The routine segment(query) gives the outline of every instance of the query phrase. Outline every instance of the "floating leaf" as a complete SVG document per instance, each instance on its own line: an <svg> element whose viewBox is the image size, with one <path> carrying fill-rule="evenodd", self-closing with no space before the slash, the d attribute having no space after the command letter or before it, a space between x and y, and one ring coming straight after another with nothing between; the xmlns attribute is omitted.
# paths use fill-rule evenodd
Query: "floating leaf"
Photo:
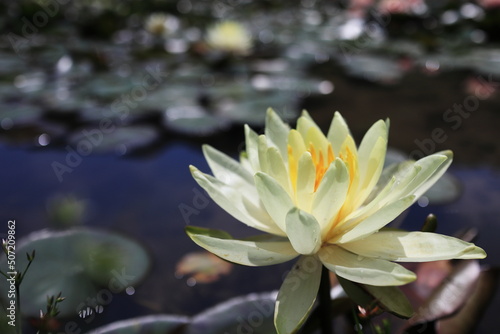
<svg viewBox="0 0 500 334"><path fill-rule="evenodd" d="M409 323L414 324L432 321L445 317L457 311L465 302L469 298L480 273L480 269L478 261L474 260L464 260L459 264L442 284L433 292L431 296L423 305L419 307L415 315L410 319Z"/></svg>
<svg viewBox="0 0 500 334"><path fill-rule="evenodd" d="M43 111L42 107L25 104L13 104L1 103L0 106L1 113L0 120L0 128L7 130L15 126L22 126L34 123L41 118Z"/></svg>
<svg viewBox="0 0 500 334"><path fill-rule="evenodd" d="M87 300L95 300L102 305L107 305L114 294L118 293L136 284L142 279L149 267L149 257L146 251L135 242L125 237L107 232L85 229L75 229L59 232L45 230L34 233L19 241L15 252L19 255L16 260L16 269L19 271L26 267L27 261L25 254L36 250L36 256L21 285L21 301L24 315L38 316L40 309L45 309L47 295L57 295L60 291L66 298L59 306L62 316L74 316L88 307L95 308L95 303ZM0 268L6 268L7 262L4 256L0 260ZM6 280L0 280L0 286L3 291L7 291Z"/></svg>
<svg viewBox="0 0 500 334"><path fill-rule="evenodd" d="M237 297L215 306L193 317L191 323L184 334L218 334L222 333L233 334L242 333L265 334L276 333L274 325L274 309L276 293L272 292L270 293L250 294L245 296Z"/></svg>
<svg viewBox="0 0 500 334"><path fill-rule="evenodd" d="M157 315L153 316L147 316L129 319L112 323L108 325L89 331L88 334L163 334L178 333L178 329L189 322L189 318L183 316L171 315Z"/></svg>
<svg viewBox="0 0 500 334"><path fill-rule="evenodd" d="M437 330L439 334L465 334L474 332L474 329L483 315L488 305L491 301L495 294L496 289L498 285L499 272L497 267L496 269L488 269L481 271L474 288L472 292L468 297L464 305L457 314L445 319L439 320L436 324Z"/></svg>
<svg viewBox="0 0 500 334"><path fill-rule="evenodd" d="M146 147L156 141L159 137L157 130L149 126L128 126L120 127L109 120L107 127L82 129L70 137L69 142L73 145L75 150L85 152L81 155L87 155L91 153L114 153L122 155L138 149Z"/></svg>
<svg viewBox="0 0 500 334"><path fill-rule="evenodd" d="M47 203L47 209L50 220L54 227L58 228L62 228L80 225L84 215L87 203L83 200L79 199L72 194L66 195L68 196L59 195L52 197Z"/></svg>
<svg viewBox="0 0 500 334"><path fill-rule="evenodd" d="M201 136L209 135L224 129L228 128L230 124L228 120L208 113L201 107L192 105L192 106L187 105L185 106L170 107L164 114L164 123L166 127L172 130L183 134Z"/></svg>
<svg viewBox="0 0 500 334"><path fill-rule="evenodd" d="M396 83L402 76L403 72L397 62L387 57L383 57L374 55L351 55L344 63L345 68L350 75L369 81L386 84Z"/></svg>
<svg viewBox="0 0 500 334"><path fill-rule="evenodd" d="M220 278L220 276L229 274L233 265L208 252L193 252L183 256L176 266L176 271L175 273L176 277L180 277L189 276L198 283L208 283L216 281Z"/></svg>

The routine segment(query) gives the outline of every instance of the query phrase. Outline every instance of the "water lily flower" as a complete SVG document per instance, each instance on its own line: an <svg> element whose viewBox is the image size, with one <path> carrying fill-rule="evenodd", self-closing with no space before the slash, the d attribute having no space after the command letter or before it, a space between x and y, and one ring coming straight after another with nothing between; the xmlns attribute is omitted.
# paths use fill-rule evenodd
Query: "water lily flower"
<svg viewBox="0 0 500 334"><path fill-rule="evenodd" d="M252 46L252 38L250 32L240 23L233 21L223 21L225 22L218 23L210 27L207 31L206 41L208 45L212 49L234 54L244 55L248 54Z"/></svg>
<svg viewBox="0 0 500 334"><path fill-rule="evenodd" d="M266 234L251 238L235 239L225 232L188 226L187 233L195 243L222 258L241 265L258 266L277 264L299 257L298 261L288 275L278 294L275 313L275 324L279 333L292 333L306 318L316 298L323 266L344 279L373 286L399 286L417 279L415 274L395 262L417 262L450 259L470 259L483 258L487 255L481 248L458 239L434 233L401 231L383 228L410 206L436 182L452 163L452 151L439 152L415 161L408 161L383 169L387 146L389 122L380 120L371 127L357 147L344 118L336 111L326 137L305 110L298 120L296 129L290 129L273 110L267 110L265 134L259 135L245 125L245 150L238 161L207 145L202 149L214 176L207 174L190 165L192 176L217 204L239 221Z"/></svg>
<svg viewBox="0 0 500 334"><path fill-rule="evenodd" d="M154 35L163 36L164 37L178 29L180 24L179 19L174 16L162 13L154 13L149 15L145 21L144 26L147 31Z"/></svg>

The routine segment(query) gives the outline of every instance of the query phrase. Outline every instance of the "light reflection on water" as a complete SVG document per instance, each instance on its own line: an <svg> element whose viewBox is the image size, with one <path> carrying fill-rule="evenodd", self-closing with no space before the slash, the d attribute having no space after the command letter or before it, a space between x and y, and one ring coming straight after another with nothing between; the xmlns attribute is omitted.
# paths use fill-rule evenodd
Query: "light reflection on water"
<svg viewBox="0 0 500 334"><path fill-rule="evenodd" d="M182 143L171 143L160 155L144 158L119 158L112 156L88 156L70 173L63 174L63 182L59 182L51 166L52 161L64 161L66 152L43 149L29 151L0 145L0 155L2 159L0 221L16 219L18 237L48 226L46 204L48 199L58 194L72 193L89 202L89 211L84 223L89 226L120 231L135 238L149 250L153 258L153 269L150 275L140 287L116 297L116 303L111 303L91 327L118 319L155 313L194 314L216 303L237 295L258 291L267 291L279 288L284 273L291 264L259 268L235 267L231 274L223 277L217 282L207 285L197 284L192 287L187 278L179 279L174 276L176 262L187 253L200 249L185 236L184 228L187 223L200 226L224 229L239 236L251 233L249 229L238 223L209 200L190 215L187 222L180 213L179 204L195 207L193 201L199 188L190 176L188 165L193 164L205 172L209 170L198 145L189 145ZM483 263L500 265L498 243L500 228L497 219L500 215L500 172L489 168L470 168L456 164L451 171L463 185L464 192L460 199L454 203L442 206L413 206L402 227L413 230L419 229L428 213L435 213L439 219L438 232L451 235L462 228L475 227L480 231L477 244L484 248L489 256ZM496 297L489 309L482 324L484 331L495 318L494 311L500 309L500 298Z"/></svg>

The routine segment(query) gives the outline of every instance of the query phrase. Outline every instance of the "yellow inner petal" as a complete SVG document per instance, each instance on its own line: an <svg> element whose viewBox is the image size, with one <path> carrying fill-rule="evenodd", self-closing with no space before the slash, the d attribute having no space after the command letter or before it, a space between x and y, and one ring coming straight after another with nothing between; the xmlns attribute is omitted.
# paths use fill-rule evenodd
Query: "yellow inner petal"
<svg viewBox="0 0 500 334"><path fill-rule="evenodd" d="M335 160L335 156L332 148L330 144L328 144L326 152L324 152L320 149L316 149L311 142L307 151L311 154L312 160L314 164L316 172L314 191L316 191L320 184L323 177L331 163ZM292 146L288 144L288 155L289 173L291 181L294 191L296 191L297 178L298 174L298 162L294 155L294 151Z"/></svg>

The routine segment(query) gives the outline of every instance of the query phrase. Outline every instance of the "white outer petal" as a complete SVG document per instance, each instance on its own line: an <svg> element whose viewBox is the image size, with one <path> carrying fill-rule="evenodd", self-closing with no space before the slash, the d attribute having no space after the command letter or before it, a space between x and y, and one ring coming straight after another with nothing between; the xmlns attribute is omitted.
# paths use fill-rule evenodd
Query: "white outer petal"
<svg viewBox="0 0 500 334"><path fill-rule="evenodd" d="M249 198L246 194L253 191L249 186L246 192L244 187L235 188L222 182L210 175L203 173L193 166L189 166L194 179L209 195L219 206L235 218L249 226L265 232L283 236L286 235L274 222L265 209L261 207L261 203L259 198Z"/></svg>

